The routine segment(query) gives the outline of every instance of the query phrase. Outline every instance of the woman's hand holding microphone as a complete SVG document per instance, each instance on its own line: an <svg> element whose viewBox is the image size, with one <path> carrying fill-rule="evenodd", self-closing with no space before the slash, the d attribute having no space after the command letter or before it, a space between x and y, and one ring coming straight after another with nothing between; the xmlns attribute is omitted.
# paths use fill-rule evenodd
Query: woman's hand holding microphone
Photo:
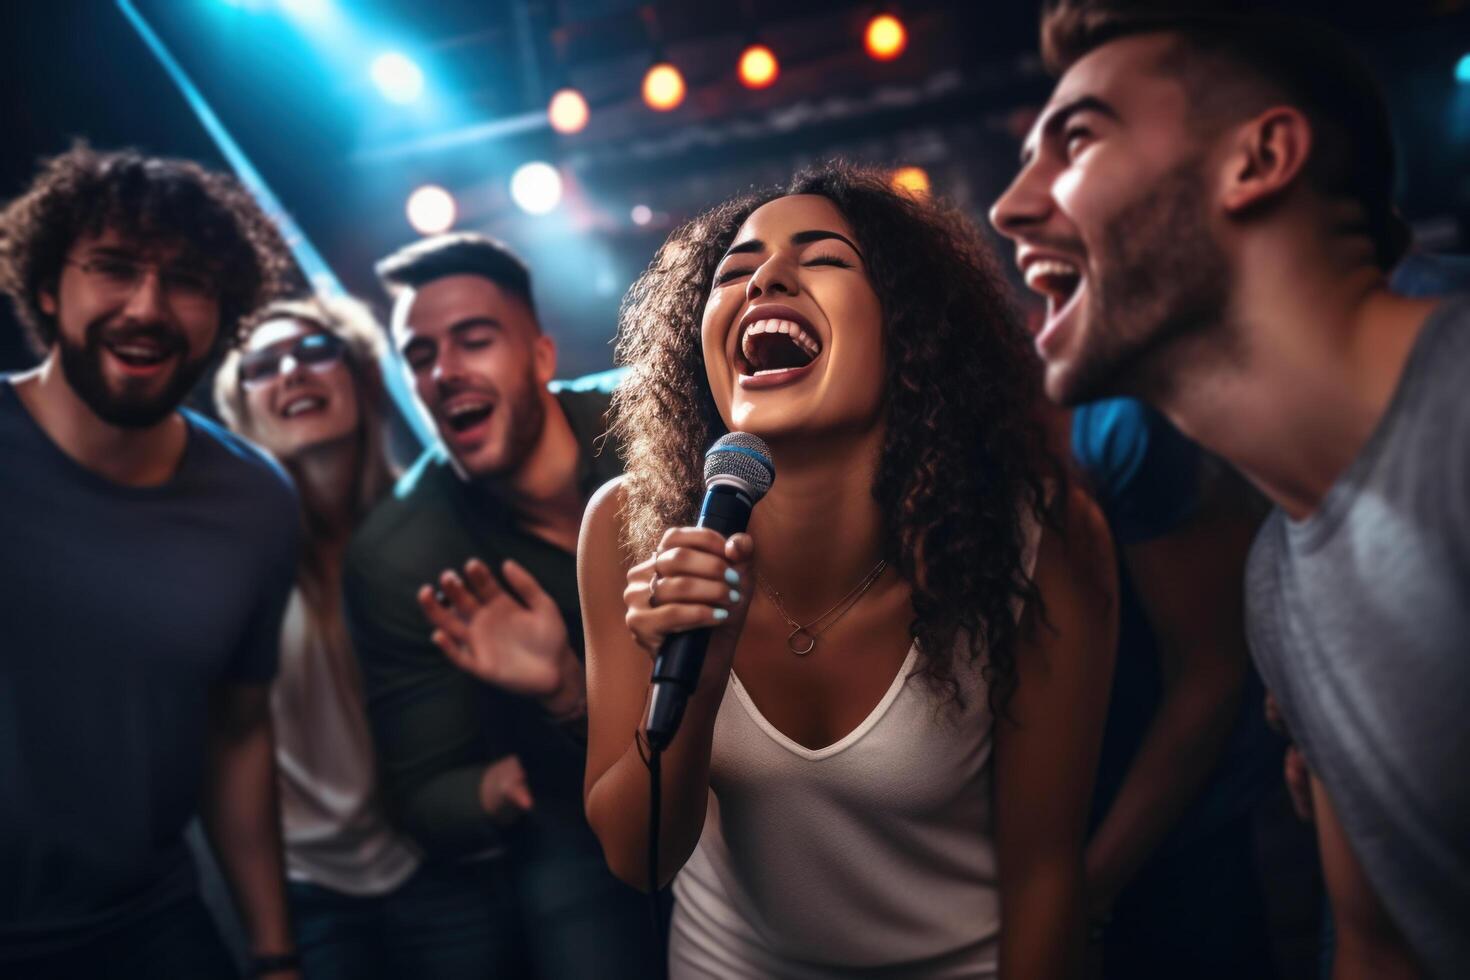
<svg viewBox="0 0 1470 980"><path fill-rule="evenodd" d="M629 568L625 590L626 624L636 642L655 658L667 636L706 627L711 629L710 642L697 692L723 691L754 588L754 541L748 533L738 533L727 539L710 528L684 527L667 529L652 557Z"/></svg>

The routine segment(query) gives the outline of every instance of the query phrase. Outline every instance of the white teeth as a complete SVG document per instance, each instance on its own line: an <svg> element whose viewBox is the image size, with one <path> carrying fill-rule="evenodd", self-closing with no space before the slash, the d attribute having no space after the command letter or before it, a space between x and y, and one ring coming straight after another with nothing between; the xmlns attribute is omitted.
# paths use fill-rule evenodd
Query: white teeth
<svg viewBox="0 0 1470 980"><path fill-rule="evenodd" d="M820 352L820 345L814 336L798 323L793 321L776 319L763 319L754 322L746 328L741 340L742 351L748 359L753 355L748 340L756 334L769 333L778 333L787 335L814 359Z"/></svg>
<svg viewBox="0 0 1470 980"><path fill-rule="evenodd" d="M139 358L159 358L163 356L160 349L151 345L114 345L114 351L125 356Z"/></svg>
<svg viewBox="0 0 1470 980"><path fill-rule="evenodd" d="M473 402L464 402L458 403L446 409L447 414L451 417L458 417L467 414L480 411L490 407L491 403L487 401L477 401Z"/></svg>
<svg viewBox="0 0 1470 980"><path fill-rule="evenodd" d="M305 396L289 402L281 412L284 417L289 418L317 408L324 407L326 403L324 399L313 396Z"/></svg>
<svg viewBox="0 0 1470 980"><path fill-rule="evenodd" d="M1080 271L1077 266L1069 262L1053 259L1040 259L1029 263L1025 270L1025 280L1028 287L1039 292L1048 292L1040 284L1041 280L1051 278L1076 279L1080 278Z"/></svg>

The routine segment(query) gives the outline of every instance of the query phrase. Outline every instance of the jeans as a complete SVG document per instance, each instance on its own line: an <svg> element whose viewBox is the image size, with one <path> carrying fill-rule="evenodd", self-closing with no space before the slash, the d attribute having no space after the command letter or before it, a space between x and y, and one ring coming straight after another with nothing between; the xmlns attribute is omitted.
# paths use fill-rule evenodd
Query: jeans
<svg viewBox="0 0 1470 980"><path fill-rule="evenodd" d="M534 860L494 859L464 865L443 863L425 866L396 890L383 896L355 897L297 881L287 886L305 980L494 980L501 977L517 980L653 980L664 975L664 958L654 944L646 898L615 880L600 857L567 850L557 855L539 854Z"/></svg>
<svg viewBox="0 0 1470 980"><path fill-rule="evenodd" d="M237 980L238 974L213 922L197 896L191 894L130 923L115 934L102 936L74 949L38 959L0 964L0 972L9 980L173 980L178 977L193 980Z"/></svg>
<svg viewBox="0 0 1470 980"><path fill-rule="evenodd" d="M353 896L308 883L288 882L288 894L305 980L408 980L488 980L517 977L514 913L504 861L488 860L466 864L444 863L425 864L394 891L378 896Z"/></svg>
<svg viewBox="0 0 1470 980"><path fill-rule="evenodd" d="M540 980L655 980L666 975L667 954L655 943L648 897L616 880L600 854L569 848L558 854L541 853L529 860L511 857L524 953L528 963L523 976ZM667 908L663 918L667 930Z"/></svg>

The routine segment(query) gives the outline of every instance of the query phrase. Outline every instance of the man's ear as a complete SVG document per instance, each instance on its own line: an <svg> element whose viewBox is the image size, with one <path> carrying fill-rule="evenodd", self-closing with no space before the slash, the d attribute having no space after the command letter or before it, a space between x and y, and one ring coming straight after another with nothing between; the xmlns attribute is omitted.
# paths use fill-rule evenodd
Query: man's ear
<svg viewBox="0 0 1470 980"><path fill-rule="evenodd" d="M557 364L557 350L555 340L545 333L541 333L536 336L533 345L533 357L535 374L539 384L543 386L547 384L555 377Z"/></svg>
<svg viewBox="0 0 1470 980"><path fill-rule="evenodd" d="M37 291L37 304L43 313L50 317L56 317L59 307L55 293L54 288L42 288Z"/></svg>
<svg viewBox="0 0 1470 980"><path fill-rule="evenodd" d="M1313 137L1310 123L1302 112L1292 106L1277 106L1266 110L1237 127L1222 178L1221 204L1229 215L1251 209L1284 193L1303 171L1312 149Z"/></svg>

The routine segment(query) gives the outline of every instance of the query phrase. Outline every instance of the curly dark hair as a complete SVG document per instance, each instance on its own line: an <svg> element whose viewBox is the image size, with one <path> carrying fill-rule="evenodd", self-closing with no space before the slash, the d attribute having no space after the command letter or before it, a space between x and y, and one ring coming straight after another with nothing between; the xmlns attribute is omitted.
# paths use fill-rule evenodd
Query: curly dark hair
<svg viewBox="0 0 1470 980"><path fill-rule="evenodd" d="M891 189L884 172L833 163L800 173L786 186L731 200L673 232L624 300L616 345L616 359L631 371L614 395L611 427L626 457L624 543L630 555L647 554L666 527L692 524L697 513L704 451L726 430L709 388L701 346L701 316L715 268L745 219L765 202L787 195L814 194L831 199L854 229L882 310L887 428L871 491L885 519L884 555L911 587L914 618L910 628L920 650L921 672L962 703L953 668L962 641L972 661L984 655L991 707L1002 712L1015 686L1016 603L1040 600L1023 560L1030 518L1058 527L1064 472L1048 451L1040 414L1040 368L987 247L970 221L949 206Z"/></svg>
<svg viewBox="0 0 1470 980"><path fill-rule="evenodd" d="M0 289L9 295L34 350L43 356L56 340L56 321L39 307L39 293L56 289L67 254L80 235L97 234L108 228L145 243L184 243L218 289L220 321L217 349L234 340L240 319L281 291L292 268L281 234L237 180L186 160L150 157L133 150L100 152L79 141L68 151L46 160L30 188L0 212Z"/></svg>

